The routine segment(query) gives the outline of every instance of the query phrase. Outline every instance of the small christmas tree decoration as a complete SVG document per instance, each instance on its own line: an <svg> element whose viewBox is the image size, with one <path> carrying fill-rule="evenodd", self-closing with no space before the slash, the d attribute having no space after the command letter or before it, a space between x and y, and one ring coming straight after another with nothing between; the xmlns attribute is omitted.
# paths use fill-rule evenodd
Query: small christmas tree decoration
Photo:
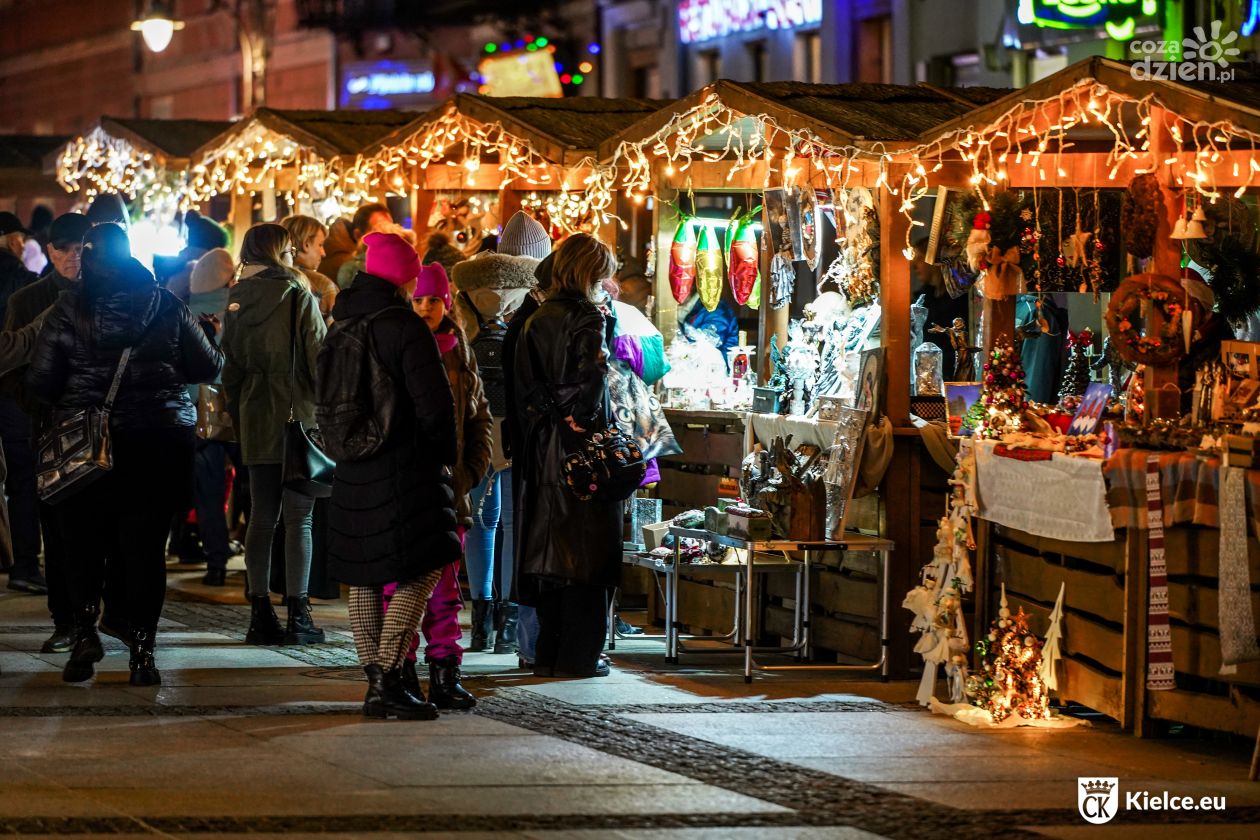
<svg viewBox="0 0 1260 840"><path fill-rule="evenodd" d="M1042 643L1028 628L1029 617L1021 608L1012 616L1003 584L1000 610L986 638L975 643L980 666L967 680L967 694L973 705L989 712L994 723L1000 723L1012 714L1029 721L1050 719L1048 691L1041 675Z"/></svg>
<svg viewBox="0 0 1260 840"><path fill-rule="evenodd" d="M1076 333L1068 332L1069 359L1063 377L1059 394L1059 400L1062 405L1067 397L1078 397L1083 395L1090 381L1090 365L1087 353L1092 346L1093 334L1088 327Z"/></svg>
<svg viewBox="0 0 1260 840"><path fill-rule="evenodd" d="M984 417L977 430L979 436L987 438L1000 438L1003 434L1021 431L1025 386L1025 377L1019 353L1010 343L994 346L990 359L983 366L982 377L983 389L980 402L984 405Z"/></svg>

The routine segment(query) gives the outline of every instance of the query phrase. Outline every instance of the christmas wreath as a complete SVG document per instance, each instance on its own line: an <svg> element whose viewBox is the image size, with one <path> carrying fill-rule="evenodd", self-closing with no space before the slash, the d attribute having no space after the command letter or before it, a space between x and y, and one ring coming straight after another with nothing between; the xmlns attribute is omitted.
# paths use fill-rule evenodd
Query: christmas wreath
<svg viewBox="0 0 1260 840"><path fill-rule="evenodd" d="M1168 366L1178 359L1186 352L1182 336L1184 313L1190 312L1192 327L1202 322L1203 308L1197 299L1188 295L1177 280L1163 275L1147 273L1126 277L1112 295L1104 318L1115 349L1125 361L1154 366ZM1133 322L1134 315L1149 310L1157 307L1163 317L1156 334L1141 334Z"/></svg>

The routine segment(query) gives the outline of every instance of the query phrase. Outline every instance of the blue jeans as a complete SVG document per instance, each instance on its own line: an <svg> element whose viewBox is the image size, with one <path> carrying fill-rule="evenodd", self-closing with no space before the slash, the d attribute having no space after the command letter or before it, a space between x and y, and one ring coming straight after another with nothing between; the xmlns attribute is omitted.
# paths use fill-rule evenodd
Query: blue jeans
<svg viewBox="0 0 1260 840"><path fill-rule="evenodd" d="M508 600L511 592L513 568L513 507L511 467L483 478L470 495L473 523L466 540L465 559L471 597L475 600L494 600L497 594L501 600ZM499 569L495 569L496 541L501 541Z"/></svg>

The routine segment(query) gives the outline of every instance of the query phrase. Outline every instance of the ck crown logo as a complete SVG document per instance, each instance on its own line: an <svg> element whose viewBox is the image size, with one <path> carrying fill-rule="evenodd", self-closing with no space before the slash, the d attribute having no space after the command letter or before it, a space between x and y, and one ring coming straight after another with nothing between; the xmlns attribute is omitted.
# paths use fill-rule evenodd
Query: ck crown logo
<svg viewBox="0 0 1260 840"><path fill-rule="evenodd" d="M1104 777L1100 778L1078 777L1078 811L1087 822L1094 824L1105 824L1115 816L1119 806L1118 777Z"/></svg>
<svg viewBox="0 0 1260 840"><path fill-rule="evenodd" d="M1218 20L1212 22L1207 30L1200 26L1194 28L1192 36L1178 41L1136 40L1129 44L1130 53L1142 57L1131 66L1131 75L1138 80L1205 81L1232 81L1235 71L1229 67L1229 62L1238 58L1242 52L1235 44L1240 35L1235 31L1223 32L1223 23Z"/></svg>

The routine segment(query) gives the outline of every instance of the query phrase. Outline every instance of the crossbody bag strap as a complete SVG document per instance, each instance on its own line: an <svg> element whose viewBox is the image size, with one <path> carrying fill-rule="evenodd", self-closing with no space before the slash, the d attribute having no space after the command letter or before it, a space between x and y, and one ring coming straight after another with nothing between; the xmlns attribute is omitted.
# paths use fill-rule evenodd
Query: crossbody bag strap
<svg viewBox="0 0 1260 840"><path fill-rule="evenodd" d="M290 393L288 421L293 422L295 417L294 410L294 389L296 385L296 363L297 341L296 325L297 315L297 294L298 290L294 289L291 293L290 322L290 368L289 383Z"/></svg>
<svg viewBox="0 0 1260 840"><path fill-rule="evenodd" d="M118 364L105 400L103 407L106 412L110 411L119 390L124 373L129 361L133 348L128 346L123 351Z"/></svg>

